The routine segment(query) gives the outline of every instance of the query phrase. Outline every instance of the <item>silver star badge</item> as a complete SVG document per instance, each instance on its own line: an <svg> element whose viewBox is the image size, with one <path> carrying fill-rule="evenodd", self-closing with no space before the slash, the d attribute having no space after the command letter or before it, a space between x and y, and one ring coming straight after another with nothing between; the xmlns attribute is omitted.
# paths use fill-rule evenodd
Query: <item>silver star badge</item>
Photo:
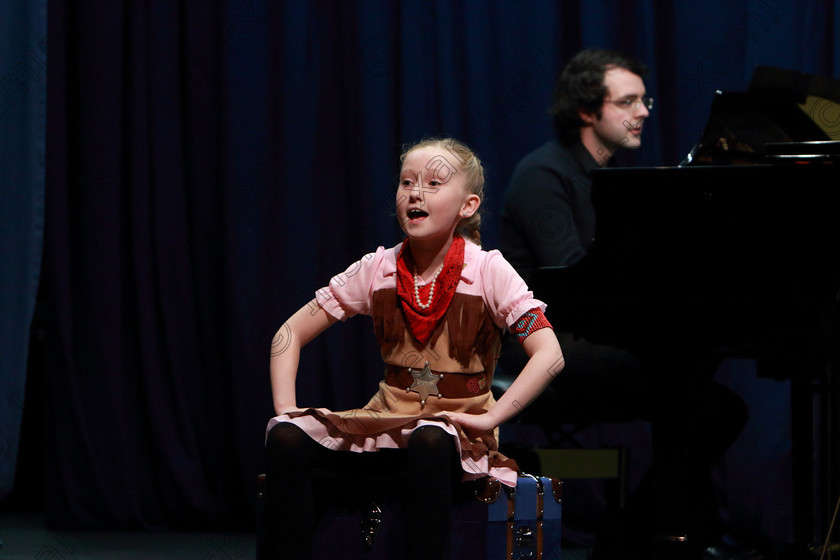
<svg viewBox="0 0 840 560"><path fill-rule="evenodd" d="M430 395L434 395L441 399L442 396L437 386L438 381L443 377L443 374L438 375L431 372L428 360L422 369L418 369L408 368L408 372L412 374L413 380L412 385L405 392L417 392L421 397L421 407L424 406L427 399Z"/></svg>

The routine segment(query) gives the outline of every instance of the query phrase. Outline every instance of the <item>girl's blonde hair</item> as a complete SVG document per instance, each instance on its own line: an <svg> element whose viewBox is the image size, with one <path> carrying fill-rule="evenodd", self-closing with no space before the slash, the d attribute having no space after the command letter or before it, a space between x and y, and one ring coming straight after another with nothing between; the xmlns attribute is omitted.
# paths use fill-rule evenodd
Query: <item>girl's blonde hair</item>
<svg viewBox="0 0 840 560"><path fill-rule="evenodd" d="M485 180L484 169L476 153L465 144L453 138L426 138L412 145L405 147L400 159L401 164L411 151L427 147L435 147L444 149L451 154L456 161L459 170L465 173L465 186L469 192L478 196L483 203ZM462 218L456 228L456 232L480 245L481 205L478 211L468 218Z"/></svg>

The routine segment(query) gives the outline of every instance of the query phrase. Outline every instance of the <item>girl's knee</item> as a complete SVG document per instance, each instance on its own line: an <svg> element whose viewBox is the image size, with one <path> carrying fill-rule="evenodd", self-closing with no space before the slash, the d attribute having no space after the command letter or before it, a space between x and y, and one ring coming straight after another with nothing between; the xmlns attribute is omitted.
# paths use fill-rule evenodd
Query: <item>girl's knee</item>
<svg viewBox="0 0 840 560"><path fill-rule="evenodd" d="M415 430L411 435L407 444L408 449L413 452L422 453L449 453L454 451L455 447L452 435L448 433L441 428L434 426L424 426Z"/></svg>
<svg viewBox="0 0 840 560"><path fill-rule="evenodd" d="M280 422L273 427L269 432L267 438L267 445L279 445L283 446L290 445L298 445L304 438L309 437L300 428L293 424L286 422Z"/></svg>

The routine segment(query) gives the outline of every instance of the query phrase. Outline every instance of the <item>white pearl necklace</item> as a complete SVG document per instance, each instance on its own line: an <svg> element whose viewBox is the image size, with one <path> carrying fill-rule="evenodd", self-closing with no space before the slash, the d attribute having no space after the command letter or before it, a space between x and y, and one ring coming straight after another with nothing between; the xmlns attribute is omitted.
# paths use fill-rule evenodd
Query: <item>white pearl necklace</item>
<svg viewBox="0 0 840 560"><path fill-rule="evenodd" d="M432 303L433 299L435 286L438 275L441 273L443 266L443 262L435 273L432 279L430 289L428 300L426 304L423 304L420 299L418 282L420 279L416 269L414 271L414 294L415 300L420 309L428 309Z"/></svg>

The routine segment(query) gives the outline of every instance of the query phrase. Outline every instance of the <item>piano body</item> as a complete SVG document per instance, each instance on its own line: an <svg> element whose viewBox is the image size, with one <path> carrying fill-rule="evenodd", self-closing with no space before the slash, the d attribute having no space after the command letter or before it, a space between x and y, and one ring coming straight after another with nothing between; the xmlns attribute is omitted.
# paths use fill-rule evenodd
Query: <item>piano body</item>
<svg viewBox="0 0 840 560"><path fill-rule="evenodd" d="M541 268L531 283L536 295L549 303L549 318L557 329L577 332L595 342L622 346L638 352L659 351L666 344L677 355L755 358L759 375L792 381L794 537L796 544L823 542L840 489L840 397L838 393L838 294L840 278L840 82L772 68L759 67L746 92L716 93L711 116L700 140L681 166L660 168L603 168L593 173L592 198L597 220L593 247L583 259L572 266ZM651 332L656 334L656 348L649 348Z"/></svg>

